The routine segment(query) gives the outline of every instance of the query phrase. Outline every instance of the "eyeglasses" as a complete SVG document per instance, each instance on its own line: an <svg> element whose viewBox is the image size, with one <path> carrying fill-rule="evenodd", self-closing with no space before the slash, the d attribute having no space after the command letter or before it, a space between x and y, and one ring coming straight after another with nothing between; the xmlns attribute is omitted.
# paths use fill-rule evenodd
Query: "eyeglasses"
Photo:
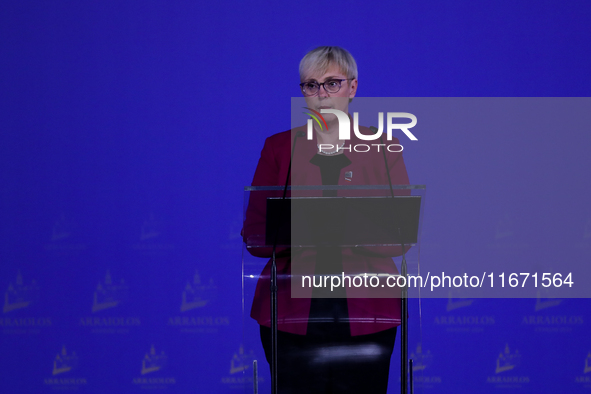
<svg viewBox="0 0 591 394"><path fill-rule="evenodd" d="M301 89L304 95L308 96L312 96L316 95L319 91L321 86L324 87L325 91L329 93L335 93L339 92L341 88L341 83L344 81L351 80L353 79L331 79L321 83L315 81L305 82L300 84Z"/></svg>

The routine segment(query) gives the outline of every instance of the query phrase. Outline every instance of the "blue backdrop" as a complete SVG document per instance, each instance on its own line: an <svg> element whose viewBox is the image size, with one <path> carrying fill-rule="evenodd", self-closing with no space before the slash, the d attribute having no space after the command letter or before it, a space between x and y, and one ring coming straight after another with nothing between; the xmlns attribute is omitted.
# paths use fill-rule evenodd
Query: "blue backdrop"
<svg viewBox="0 0 591 394"><path fill-rule="evenodd" d="M589 96L591 5L554 1L423 1L345 2L234 2L2 1L0 16L0 191L0 293L4 298L0 322L0 375L4 392L41 392L68 389L91 392L129 392L160 389L181 393L222 393L239 391L249 356L261 350L242 348L241 237L243 187L250 183L265 137L290 127L290 97L299 95L297 66L303 54L319 45L341 45L357 57L360 97L540 96ZM542 296L519 300L427 300L423 306L424 341L411 349L422 371L420 386L427 392L503 392L591 391L591 319L588 300L547 299ZM513 147L511 160L505 160L494 135L476 135L463 139L437 134L424 146L404 152L411 183L427 185L430 208L425 219L426 241L445 250L448 239L429 218L454 210L447 203L454 180L487 190L487 180L478 178L482 170L498 174L495 182L524 187L547 180L562 188L565 198L535 200L540 209L554 202L569 219L534 222L514 205L531 208L527 201L504 198L483 205L491 218L488 228L471 216L461 217L460 225L479 227L482 245L506 242L504 246L482 249L483 255L517 250L527 259L546 255L589 263L591 255L591 234L589 134L560 130L548 136L526 129L519 139L523 162L509 138L501 142ZM528 229L547 223L557 235L557 244L545 238L543 247ZM531 255L518 245L530 245Z"/></svg>

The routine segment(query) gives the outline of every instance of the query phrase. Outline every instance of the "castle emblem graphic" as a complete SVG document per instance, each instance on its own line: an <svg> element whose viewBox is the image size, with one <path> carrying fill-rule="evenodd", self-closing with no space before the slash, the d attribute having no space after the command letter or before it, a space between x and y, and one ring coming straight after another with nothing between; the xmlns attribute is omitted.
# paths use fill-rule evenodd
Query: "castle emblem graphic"
<svg viewBox="0 0 591 394"><path fill-rule="evenodd" d="M141 374L143 375L157 371L161 369L165 366L167 359L166 355L163 350L157 355L154 345L152 345L149 352L145 354L145 355L142 361L142 365Z"/></svg>
<svg viewBox="0 0 591 394"><path fill-rule="evenodd" d="M506 371L511 370L516 367L519 363L521 356L518 350L512 353L507 343L503 352L501 352L497 358L496 364L496 368L495 373L501 373Z"/></svg>
<svg viewBox="0 0 591 394"><path fill-rule="evenodd" d="M104 282L99 282L94 293L92 313L118 306L127 297L128 287L122 278L118 283L114 283L111 277L109 270L107 270Z"/></svg>
<svg viewBox="0 0 591 394"><path fill-rule="evenodd" d="M513 228L513 223L511 218L509 214L505 213L501 218L497 224L496 228L495 237L497 240L509 237L514 235Z"/></svg>
<svg viewBox="0 0 591 394"><path fill-rule="evenodd" d="M65 345L62 348L61 353L57 354L54 360L52 374L56 375L67 372L73 369L77 366L78 362L78 358L75 351L68 355Z"/></svg>
<svg viewBox="0 0 591 394"><path fill-rule="evenodd" d="M474 299L460 298L454 297L454 295L461 296L461 291L453 289L449 291L448 301L446 305L446 311L448 312L460 308L469 306L473 303Z"/></svg>
<svg viewBox="0 0 591 394"><path fill-rule="evenodd" d="M202 284L200 275L196 269L192 282L188 281L182 293L182 301L180 309L181 312L185 312L189 310L205 306L215 295L217 289L211 278L208 284Z"/></svg>
<svg viewBox="0 0 591 394"><path fill-rule="evenodd" d="M539 289L537 292L537 296L535 306L535 311L539 311L547 308L552 307L559 305L562 301L562 299L544 298L542 297L542 293Z"/></svg>
<svg viewBox="0 0 591 394"><path fill-rule="evenodd" d="M425 369L432 361L433 357L430 351L424 352L423 353L422 344L419 342L415 351L416 352L411 352L410 358L413 360L413 371L421 371Z"/></svg>
<svg viewBox="0 0 591 394"><path fill-rule="evenodd" d="M158 237L161 233L158 229L158 224L153 213L150 213L148 218L143 223L141 227L140 240L144 241Z"/></svg>
<svg viewBox="0 0 591 394"><path fill-rule="evenodd" d="M252 363L254 359L254 353L252 350L248 353L245 353L243 345L240 345L238 352L233 355L230 365L230 374L234 374L245 371L249 368Z"/></svg>
<svg viewBox="0 0 591 394"><path fill-rule="evenodd" d="M30 304L38 299L39 292L39 288L34 279L28 286L24 284L22 276L18 271L15 283L10 282L5 294L4 300L3 311L5 313L15 310L28 307Z"/></svg>
<svg viewBox="0 0 591 394"><path fill-rule="evenodd" d="M72 233L74 225L72 222L67 219L64 213L61 213L60 217L56 221L52 229L52 234L51 241L59 241L68 238Z"/></svg>

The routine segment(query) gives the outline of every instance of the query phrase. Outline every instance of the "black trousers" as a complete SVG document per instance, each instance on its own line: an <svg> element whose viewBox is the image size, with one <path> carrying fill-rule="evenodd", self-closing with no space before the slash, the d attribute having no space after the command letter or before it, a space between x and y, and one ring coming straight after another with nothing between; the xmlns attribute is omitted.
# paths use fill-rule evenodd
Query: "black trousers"
<svg viewBox="0 0 591 394"><path fill-rule="evenodd" d="M297 335L278 331L278 386L280 394L303 393L344 393L385 394L387 390L390 362L396 335L396 327L375 334L356 336L331 335L328 331L327 335ZM260 334L267 361L271 364L271 329L260 325Z"/></svg>

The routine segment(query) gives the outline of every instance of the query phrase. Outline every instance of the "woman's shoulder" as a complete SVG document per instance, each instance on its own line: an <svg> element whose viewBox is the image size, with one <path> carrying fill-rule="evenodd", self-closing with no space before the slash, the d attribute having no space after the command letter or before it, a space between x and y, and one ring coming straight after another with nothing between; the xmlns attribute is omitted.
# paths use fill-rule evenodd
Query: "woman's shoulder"
<svg viewBox="0 0 591 394"><path fill-rule="evenodd" d="M291 129L281 132L274 134L267 138L267 141L274 144L291 144L294 137L300 133L301 136L304 129L304 127L296 127L298 128Z"/></svg>
<svg viewBox="0 0 591 394"><path fill-rule="evenodd" d="M287 143L288 145L290 141L291 130L285 130L287 131L280 132L267 137L266 142L266 144L270 144L274 146L282 145Z"/></svg>
<svg viewBox="0 0 591 394"><path fill-rule="evenodd" d="M280 152L286 149L289 151L293 140L297 133L302 131L304 127L299 127L292 129L288 130L274 134L268 137L265 142L265 149L271 149L274 151Z"/></svg>

